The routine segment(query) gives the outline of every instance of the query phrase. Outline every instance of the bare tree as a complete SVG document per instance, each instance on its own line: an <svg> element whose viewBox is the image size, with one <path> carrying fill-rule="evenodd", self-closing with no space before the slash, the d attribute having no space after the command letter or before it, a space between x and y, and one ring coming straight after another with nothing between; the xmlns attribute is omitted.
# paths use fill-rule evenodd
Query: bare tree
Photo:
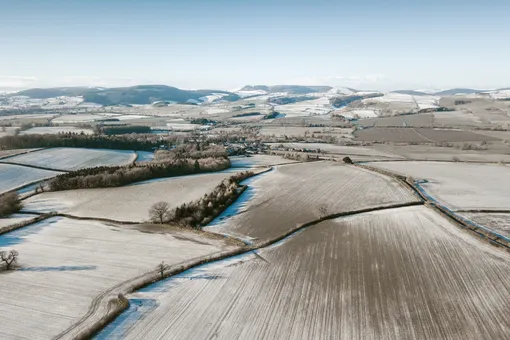
<svg viewBox="0 0 510 340"><path fill-rule="evenodd" d="M170 208L168 202L164 202L160 201L162 202L158 202L151 206L149 210L149 215L152 222L158 222L162 225L168 217L170 212Z"/></svg>
<svg viewBox="0 0 510 340"><path fill-rule="evenodd" d="M161 277L162 280L164 277L164 271L169 268L169 266L163 263L165 262L163 260L159 265L158 263L157 269L159 270Z"/></svg>
<svg viewBox="0 0 510 340"><path fill-rule="evenodd" d="M12 250L10 251L1 251L0 253L0 257L1 261L5 263L6 269L7 270L9 270L11 268L12 264L16 263L18 258L19 254L16 250Z"/></svg>

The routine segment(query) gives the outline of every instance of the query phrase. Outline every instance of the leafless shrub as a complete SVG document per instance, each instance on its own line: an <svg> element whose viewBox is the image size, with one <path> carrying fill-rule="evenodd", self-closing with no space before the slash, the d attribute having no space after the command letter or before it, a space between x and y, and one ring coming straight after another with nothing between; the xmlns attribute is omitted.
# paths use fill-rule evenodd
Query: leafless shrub
<svg viewBox="0 0 510 340"><path fill-rule="evenodd" d="M0 254L0 259L4 264L5 262L5 268L6 270L10 270L12 265L17 262L19 255L19 253L15 250L12 250L8 251L1 251Z"/></svg>

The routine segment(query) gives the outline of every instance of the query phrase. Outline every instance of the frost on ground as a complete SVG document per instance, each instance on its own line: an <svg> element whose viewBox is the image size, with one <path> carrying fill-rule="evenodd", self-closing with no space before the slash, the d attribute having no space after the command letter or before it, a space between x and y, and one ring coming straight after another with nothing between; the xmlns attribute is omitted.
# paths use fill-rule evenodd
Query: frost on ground
<svg viewBox="0 0 510 340"><path fill-rule="evenodd" d="M266 143L272 148L279 148L283 145L283 148L302 149L311 150L320 150L331 154L350 155L373 156L388 157L397 158L401 158L403 157L386 152L380 151L373 149L364 147L348 146L344 146L332 144L320 143L303 143L297 142L295 143Z"/></svg>
<svg viewBox="0 0 510 340"><path fill-rule="evenodd" d="M96 339L224 339L286 339L290 340L329 339L361 340L426 339L478 340L510 338L510 304L510 282L506 279L510 266L510 255L467 234L430 209L421 206L368 213L329 221L307 228L278 246L272 246L245 256L204 266L152 285L128 297L137 303L135 309L127 312L98 335Z"/></svg>
<svg viewBox="0 0 510 340"><path fill-rule="evenodd" d="M232 168L241 168L264 167L282 164L295 163L296 161L284 158L285 157L278 156L259 154L261 155L254 155L249 157L243 156L234 156L230 157L231 163Z"/></svg>
<svg viewBox="0 0 510 340"><path fill-rule="evenodd" d="M0 218L0 229L9 226L19 223L27 221L37 217L37 215L27 214L12 214L6 217Z"/></svg>
<svg viewBox="0 0 510 340"><path fill-rule="evenodd" d="M103 188L72 190L55 192L46 192L32 197L24 201L24 210L28 211L47 212L56 211L82 217L106 218L121 221L145 221L149 219L148 211L153 204L162 201L168 202L171 208L199 199L205 194L210 192L224 179L233 175L232 170L223 172L167 178L146 181L127 186L114 188Z"/></svg>
<svg viewBox="0 0 510 340"><path fill-rule="evenodd" d="M380 174L357 168L336 163L322 162L281 165L274 170L250 181L250 192L253 196L248 202L244 202L241 196L240 201L245 203L243 208L237 215L227 218L205 229L209 231L237 236L243 239L250 238L261 240L271 239L292 230L299 224L315 220L324 215L392 204L398 204L418 201L417 197L395 180Z"/></svg>
<svg viewBox="0 0 510 340"><path fill-rule="evenodd" d="M105 290L119 283L156 268L159 263L174 264L197 257L216 252L227 247L223 241L207 238L197 233L162 229L156 232L140 231L133 227L129 228L103 224L99 222L70 220L62 218L53 218L0 236L0 248L5 249L17 249L20 255L19 262L20 268L14 271L0 273L0 339L51 339L80 319L86 313L93 298Z"/></svg>
<svg viewBox="0 0 510 340"><path fill-rule="evenodd" d="M4 150L0 150L0 159L1 159L19 154L21 154L38 150L40 150L36 148L34 149L22 149Z"/></svg>
<svg viewBox="0 0 510 340"><path fill-rule="evenodd" d="M445 162L426 162L401 161L393 162L368 163L368 165L388 170L418 179L427 180L427 182L419 184L430 196L452 209L508 209L509 205L508 196L510 189L510 168L505 166L493 164L480 164Z"/></svg>
<svg viewBox="0 0 510 340"><path fill-rule="evenodd" d="M462 215L478 224L489 228L497 233L506 237L510 239L510 213L464 213L463 211Z"/></svg>
<svg viewBox="0 0 510 340"><path fill-rule="evenodd" d="M28 167L15 165L5 164L0 164L0 194L11 190L16 189L34 182L54 177L62 173L61 172L37 169Z"/></svg>
<svg viewBox="0 0 510 340"><path fill-rule="evenodd" d="M100 149L72 148L52 148L8 158L3 160L13 163L43 167L58 170L75 170L92 167L103 166L125 165L129 164L134 160L136 155L133 151Z"/></svg>
<svg viewBox="0 0 510 340"><path fill-rule="evenodd" d="M38 134L36 135L45 134L50 134L69 133L84 134L89 135L93 134L93 130L89 129L85 129L72 126L59 126L55 127L34 127L20 132L21 135Z"/></svg>

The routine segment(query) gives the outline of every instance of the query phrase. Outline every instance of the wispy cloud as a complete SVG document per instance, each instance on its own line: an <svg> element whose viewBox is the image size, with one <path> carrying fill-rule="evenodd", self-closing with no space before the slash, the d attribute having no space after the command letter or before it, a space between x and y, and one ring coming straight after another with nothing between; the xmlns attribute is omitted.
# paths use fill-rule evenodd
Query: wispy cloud
<svg viewBox="0 0 510 340"><path fill-rule="evenodd" d="M0 87L5 88L23 88L32 85L38 81L38 78L34 77L26 76L1 76L0 74Z"/></svg>
<svg viewBox="0 0 510 340"><path fill-rule="evenodd" d="M326 85L344 87L358 87L362 88L367 87L376 87L380 85L388 79L383 75L376 74L374 75L356 75L344 76L340 75L332 76L311 76L298 78L291 80L291 83L306 85Z"/></svg>

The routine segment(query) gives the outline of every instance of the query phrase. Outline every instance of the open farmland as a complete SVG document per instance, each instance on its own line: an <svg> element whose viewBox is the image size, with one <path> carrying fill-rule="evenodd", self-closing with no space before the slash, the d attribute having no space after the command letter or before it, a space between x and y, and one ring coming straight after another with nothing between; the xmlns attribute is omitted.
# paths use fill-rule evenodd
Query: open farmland
<svg viewBox="0 0 510 340"><path fill-rule="evenodd" d="M153 204L162 201L168 202L171 208L199 199L205 194L210 192L224 179L233 175L232 170L223 172L156 179L121 187L72 190L53 192L47 192L31 197L24 202L25 211L47 212L56 211L81 217L105 218L120 221L130 221L141 222L149 219L148 211Z"/></svg>
<svg viewBox="0 0 510 340"><path fill-rule="evenodd" d="M303 149L310 150L321 150L321 151L329 154L346 155L351 155L372 156L394 158L400 158L402 157L386 152L380 151L373 149L364 147L350 146L345 146L332 144L320 143L305 143L296 142L292 143L266 143L272 148L281 148L282 145L284 148L295 149L299 150Z"/></svg>
<svg viewBox="0 0 510 340"><path fill-rule="evenodd" d="M314 162L279 166L272 171L250 180L249 189L244 192L240 199L221 216L206 228L210 231L232 235L250 239L265 240L282 234L294 228L298 224L308 222L316 219L323 215L385 205L400 204L419 201L416 197L406 188L391 178L359 168L330 162Z"/></svg>
<svg viewBox="0 0 510 340"><path fill-rule="evenodd" d="M295 163L296 161L289 159L287 159L281 156L277 156L261 154L257 154L249 157L243 156L236 156L230 157L232 168L243 168L264 167L283 164Z"/></svg>
<svg viewBox="0 0 510 340"><path fill-rule="evenodd" d="M38 215L24 214L12 214L7 217L1 218L0 219L0 230L5 227L30 220L37 216Z"/></svg>
<svg viewBox="0 0 510 340"><path fill-rule="evenodd" d="M102 166L125 165L129 164L134 161L136 154L132 151L117 150L97 149L73 148L51 148L16 156L10 157L4 160L12 163L40 167L49 168L57 170L75 170L92 167Z"/></svg>
<svg viewBox="0 0 510 340"><path fill-rule="evenodd" d="M357 140L366 141L393 142L415 142L419 143L442 142L489 141L494 141L499 139L492 137L476 133L471 131L443 129L411 128L366 128L368 129L357 130L353 133Z"/></svg>
<svg viewBox="0 0 510 340"><path fill-rule="evenodd" d="M37 149L22 149L4 150L0 150L0 159L1 159L12 156L26 153L31 152L38 150L41 150L36 148Z"/></svg>
<svg viewBox="0 0 510 340"><path fill-rule="evenodd" d="M467 234L426 207L412 207L366 213L324 222L310 227L277 244L246 255L200 267L152 285L130 295L131 307L98 335L96 339L256 339L343 339L347 340L442 339L462 340L505 339L510 336L510 304L510 283L506 278L510 265L510 255Z"/></svg>
<svg viewBox="0 0 510 340"><path fill-rule="evenodd" d="M20 132L21 135L38 134L36 135L45 134L49 134L70 133L74 133L81 134L81 133L89 135L93 134L93 131L90 129L86 129L70 126L60 126L56 127L34 127Z"/></svg>
<svg viewBox="0 0 510 340"><path fill-rule="evenodd" d="M411 115L404 115L396 116L365 119L361 120L355 123L364 127L426 127L430 128L433 127L434 116L431 114L413 114Z"/></svg>
<svg viewBox="0 0 510 340"><path fill-rule="evenodd" d="M62 172L37 169L28 167L8 164L0 164L0 193L2 193L13 190L32 183L57 176Z"/></svg>
<svg viewBox="0 0 510 340"><path fill-rule="evenodd" d="M510 239L510 213L490 213L468 212L462 212L461 215L462 215L478 224L486 227Z"/></svg>
<svg viewBox="0 0 510 340"><path fill-rule="evenodd" d="M263 136L270 136L281 137L285 136L292 137L298 137L307 135L311 137L316 136L331 136L344 139L352 139L352 128L314 127L288 126L265 125L260 128L259 134Z"/></svg>
<svg viewBox="0 0 510 340"><path fill-rule="evenodd" d="M279 105L275 106L275 111L276 111L290 117L302 116L325 115L333 111L333 108L329 102L329 99L325 97L317 99L304 101L283 105Z"/></svg>
<svg viewBox="0 0 510 340"><path fill-rule="evenodd" d="M427 162L399 161L392 162L366 163L369 165L391 171L428 182L419 184L426 192L444 205L456 210L461 209L508 209L508 194L510 190L510 168L502 165L444 162Z"/></svg>
<svg viewBox="0 0 510 340"><path fill-rule="evenodd" d="M510 162L510 148L506 147L503 145L490 145L486 146L486 151L482 146L481 150L462 150L462 146L458 145L457 146L451 145L451 147L443 146L444 147L429 144L417 145L399 145L375 144L371 147L381 151L395 154L410 160L451 161L456 160L470 162L490 162L494 163L503 162Z"/></svg>
<svg viewBox="0 0 510 340"><path fill-rule="evenodd" d="M154 269L162 261L168 264L175 264L193 258L216 252L230 247L222 240L209 238L201 234L164 228L152 229L111 225L107 225L93 221L79 221L62 218L53 218L0 236L0 246L14 248L20 252L19 269L1 274L0 297L0 339L51 339L80 319L86 313L93 298L102 292L124 281Z"/></svg>

